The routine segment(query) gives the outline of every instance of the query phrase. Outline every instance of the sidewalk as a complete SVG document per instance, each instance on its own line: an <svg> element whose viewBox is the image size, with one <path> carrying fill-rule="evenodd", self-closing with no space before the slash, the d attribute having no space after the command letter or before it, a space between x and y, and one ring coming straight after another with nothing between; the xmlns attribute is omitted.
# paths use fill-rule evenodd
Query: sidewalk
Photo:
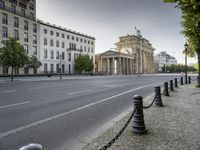
<svg viewBox="0 0 200 150"><path fill-rule="evenodd" d="M144 117L147 133L148 134L142 135L138 135L132 132L132 126L131 128L132 121L124 132L119 138L108 150L200 150L200 89L194 88L194 83L189 85L184 85L180 87L175 89L177 91L170 92L170 97L162 96L164 107L158 107L154 105L148 109L144 109ZM105 132L91 143L82 149L84 150L97 150L101 148L106 144L120 131L122 127L128 119L129 115L124 118L118 122L112 127ZM144 105L146 105L152 101L153 97L147 100L149 101L144 101Z"/></svg>

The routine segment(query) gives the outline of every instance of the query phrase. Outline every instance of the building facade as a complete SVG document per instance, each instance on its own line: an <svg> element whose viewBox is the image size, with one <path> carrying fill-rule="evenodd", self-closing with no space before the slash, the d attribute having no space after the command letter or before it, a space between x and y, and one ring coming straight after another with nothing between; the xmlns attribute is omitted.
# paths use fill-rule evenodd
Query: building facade
<svg viewBox="0 0 200 150"><path fill-rule="evenodd" d="M146 39L144 38L139 34L137 35L129 35L121 37L119 37L119 42L116 43L117 48L116 49L118 52L127 54L134 58L134 65L132 66L135 66L134 71L134 72L138 74L149 73L153 73L155 72L154 65L154 57L153 59L154 51L155 49L153 48L151 43Z"/></svg>
<svg viewBox="0 0 200 150"><path fill-rule="evenodd" d="M39 36L39 59L42 63L42 65L39 69L39 72L44 73L50 72L53 73L60 73L60 68L62 73L67 74L74 74L74 62L76 58L77 58L79 54L88 55L95 61L95 38L88 35L83 34L79 32L74 31L54 25L55 24L46 23L40 20L38 20Z"/></svg>
<svg viewBox="0 0 200 150"><path fill-rule="evenodd" d="M110 50L98 55L96 55L95 62L95 72L97 72L108 75L125 75L134 74L135 72L134 58L131 56L127 54L114 51L112 51Z"/></svg>
<svg viewBox="0 0 200 150"><path fill-rule="evenodd" d="M162 52L161 52L155 55L154 58L154 59L158 61L159 67L159 71L162 71L162 68L165 64L165 66L175 64L177 64L177 59L174 57L168 54L164 51Z"/></svg>
<svg viewBox="0 0 200 150"><path fill-rule="evenodd" d="M1 29L0 36L0 42L4 41L8 39L8 37L13 37L19 39L19 41L24 47L26 51L29 56L34 55L38 56L37 55L38 51L38 29L36 21L36 0L0 0L0 14L1 18L0 29ZM26 74L31 73L34 71L31 69L25 68L15 69L15 74ZM9 74L12 70L7 67L0 66L0 73L3 74Z"/></svg>

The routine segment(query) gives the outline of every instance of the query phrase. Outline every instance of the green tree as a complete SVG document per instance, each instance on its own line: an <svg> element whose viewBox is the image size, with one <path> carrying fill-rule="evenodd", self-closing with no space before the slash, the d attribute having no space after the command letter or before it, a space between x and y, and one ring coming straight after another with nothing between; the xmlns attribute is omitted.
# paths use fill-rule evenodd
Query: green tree
<svg viewBox="0 0 200 150"><path fill-rule="evenodd" d="M27 68L33 68L33 73L36 74L37 73L37 69L43 64L37 59L37 57L33 55L32 56L28 58L28 60L26 64Z"/></svg>
<svg viewBox="0 0 200 150"><path fill-rule="evenodd" d="M199 0L164 0L164 2L173 3L175 3L176 6L174 7L178 7L182 12L182 20L181 24L183 27L184 28L182 32L187 38L187 40L189 44L188 55L192 56L197 55L198 60L198 64L200 67L200 4ZM198 81L198 85L196 86L200 87L200 79ZM200 77L200 70L199 68L198 73L199 79Z"/></svg>
<svg viewBox="0 0 200 150"><path fill-rule="evenodd" d="M3 42L3 46L4 47L0 48L0 63L4 66L11 67L11 81L13 81L13 69L23 67L26 63L28 59L28 57L24 48L15 38L9 38L9 39Z"/></svg>
<svg viewBox="0 0 200 150"><path fill-rule="evenodd" d="M93 64L93 60L91 59L90 58L88 55L83 55L81 54L76 58L74 68L75 66L75 71L78 73L83 73L85 71L89 72L93 70L94 66Z"/></svg>

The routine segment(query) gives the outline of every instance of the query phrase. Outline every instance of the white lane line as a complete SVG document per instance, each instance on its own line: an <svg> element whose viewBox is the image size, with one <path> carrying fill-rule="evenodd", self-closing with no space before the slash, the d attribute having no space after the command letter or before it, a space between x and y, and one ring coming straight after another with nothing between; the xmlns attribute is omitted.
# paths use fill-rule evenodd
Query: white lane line
<svg viewBox="0 0 200 150"><path fill-rule="evenodd" d="M4 93L12 93L17 91L15 90L5 90L0 92L3 94Z"/></svg>
<svg viewBox="0 0 200 150"><path fill-rule="evenodd" d="M73 95L79 93L90 91L90 89L86 89L88 90L78 91L70 93L65 94L67 95Z"/></svg>
<svg viewBox="0 0 200 150"><path fill-rule="evenodd" d="M24 105L30 103L30 101L25 101L27 102L24 102L13 104L2 106L0 106L0 109L9 108L7 107L12 107L20 105Z"/></svg>
<svg viewBox="0 0 200 150"><path fill-rule="evenodd" d="M104 99L100 100L96 102L91 103L77 108L67 112L56 115L39 121L23 126L12 130L10 130L6 132L0 134L0 139L1 139L10 135L11 135L15 134L19 132L27 129L44 123L61 117L65 116L70 114L84 109L95 105L99 103L101 103L109 100L120 96L137 90L147 87L160 84L162 83L158 83L156 84L151 84L144 86L143 86L129 90L118 94Z"/></svg>

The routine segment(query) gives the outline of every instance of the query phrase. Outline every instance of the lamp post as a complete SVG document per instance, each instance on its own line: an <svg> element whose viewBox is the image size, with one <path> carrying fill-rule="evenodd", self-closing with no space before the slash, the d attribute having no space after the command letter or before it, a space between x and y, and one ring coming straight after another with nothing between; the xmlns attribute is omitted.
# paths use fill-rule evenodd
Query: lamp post
<svg viewBox="0 0 200 150"><path fill-rule="evenodd" d="M58 56L60 57L60 81L62 78L62 72L61 59L62 55Z"/></svg>
<svg viewBox="0 0 200 150"><path fill-rule="evenodd" d="M184 46L185 48L185 52L184 50L185 54L185 84L189 83L187 81L187 56L188 46L187 41Z"/></svg>

